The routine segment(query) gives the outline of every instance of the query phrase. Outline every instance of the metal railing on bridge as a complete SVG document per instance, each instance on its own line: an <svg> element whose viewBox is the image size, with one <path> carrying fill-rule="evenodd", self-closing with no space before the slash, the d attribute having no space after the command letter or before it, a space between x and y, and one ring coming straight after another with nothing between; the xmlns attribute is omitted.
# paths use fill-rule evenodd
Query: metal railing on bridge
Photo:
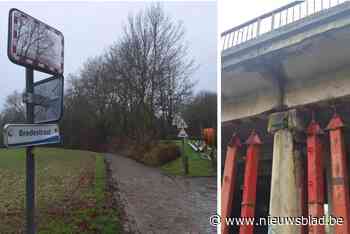
<svg viewBox="0 0 350 234"><path fill-rule="evenodd" d="M263 34L267 33L286 25L306 17L330 8L340 4L349 0L302 0L293 2L275 10L260 16L247 22L226 31L221 34L222 50L228 49L243 43L250 40L257 38Z"/></svg>

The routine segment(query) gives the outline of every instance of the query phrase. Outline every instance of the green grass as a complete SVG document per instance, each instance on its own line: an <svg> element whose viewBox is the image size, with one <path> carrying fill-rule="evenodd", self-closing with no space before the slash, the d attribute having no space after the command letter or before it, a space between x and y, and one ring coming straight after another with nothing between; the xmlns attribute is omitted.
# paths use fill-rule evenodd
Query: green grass
<svg viewBox="0 0 350 234"><path fill-rule="evenodd" d="M97 204L100 205L102 204L105 198L105 194L106 172L105 164L103 158L104 157L99 156L97 157L96 158L95 180L95 195Z"/></svg>
<svg viewBox="0 0 350 234"><path fill-rule="evenodd" d="M86 151L60 149L56 148L35 148L36 174L36 207L38 215L37 219L38 233L42 234L51 233L73 234L78 233L119 233L119 224L117 211L109 204L110 195L106 190L106 171L103 156L97 153ZM25 151L21 149L12 150L0 149L0 233L22 233L23 231L25 217L24 213L25 203Z"/></svg>
<svg viewBox="0 0 350 234"><path fill-rule="evenodd" d="M90 225L94 228L92 229L98 230L102 233L107 234L115 234L121 232L120 227L120 223L119 223L117 210L113 209L104 209L103 206L105 205L106 195L106 168L104 160L102 156L97 156L96 159L95 182L95 188L96 208L92 211L101 214L97 216L94 219L90 220Z"/></svg>
<svg viewBox="0 0 350 234"><path fill-rule="evenodd" d="M11 170L20 174L24 172L25 168L25 151L21 149L21 150L15 149L17 150L6 150L2 149L1 151L0 149L0 169L5 170Z"/></svg>
<svg viewBox="0 0 350 234"><path fill-rule="evenodd" d="M186 154L188 158L189 168L189 172L188 176L198 177L203 176L214 176L215 174L215 169L214 171L212 167L210 162L211 161L200 158L199 153L194 151L185 141L185 154ZM163 172L173 175L184 175L182 162L182 158L180 156L179 158L164 165L161 168ZM174 141L181 149L182 151L182 141Z"/></svg>

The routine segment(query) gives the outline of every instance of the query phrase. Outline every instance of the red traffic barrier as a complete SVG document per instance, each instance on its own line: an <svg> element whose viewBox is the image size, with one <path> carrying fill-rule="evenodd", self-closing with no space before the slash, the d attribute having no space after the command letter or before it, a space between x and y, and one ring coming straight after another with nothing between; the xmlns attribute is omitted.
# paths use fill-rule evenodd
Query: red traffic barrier
<svg viewBox="0 0 350 234"><path fill-rule="evenodd" d="M213 128L206 128L204 129L203 130L203 137L206 144L211 146L214 145L215 141L215 129Z"/></svg>
<svg viewBox="0 0 350 234"><path fill-rule="evenodd" d="M310 216L320 218L324 216L324 186L323 155L323 151L321 135L323 132L319 125L316 121L312 120L307 129L307 164L308 168L307 172L308 176L307 178L308 182L308 212ZM325 225L309 225L309 234L325 234Z"/></svg>
<svg viewBox="0 0 350 234"><path fill-rule="evenodd" d="M344 126L343 122L339 115L335 114L329 123L327 128L329 131L331 154L331 175L332 179L331 183L332 187L332 215L339 218L339 217L343 218L343 225L335 225L334 229L334 233L340 233L338 234L346 233L350 233L350 228L349 223L350 219L349 188L348 182L347 167L344 142L342 130Z"/></svg>
<svg viewBox="0 0 350 234"><path fill-rule="evenodd" d="M260 149L262 143L258 135L254 130L246 142L248 144L247 155L245 164L244 181L243 194L241 212L241 218L255 218L256 189L258 174L258 165L260 154ZM239 234L253 234L254 230L254 226L249 224L245 225L241 225Z"/></svg>
<svg viewBox="0 0 350 234"><path fill-rule="evenodd" d="M221 234L229 234L229 226L225 222L225 218L230 217L231 213L234 193L234 192L236 169L237 153L240 146L241 148L241 142L237 135L233 135L228 145L226 155L224 172L221 193L221 216L223 221L221 225Z"/></svg>

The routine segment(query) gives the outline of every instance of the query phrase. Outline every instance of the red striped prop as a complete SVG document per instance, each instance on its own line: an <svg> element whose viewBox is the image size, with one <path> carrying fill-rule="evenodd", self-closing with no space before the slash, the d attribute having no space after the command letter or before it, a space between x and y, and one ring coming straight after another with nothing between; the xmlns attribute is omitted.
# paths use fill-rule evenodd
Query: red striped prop
<svg viewBox="0 0 350 234"><path fill-rule="evenodd" d="M205 142L206 144L211 146L212 145L215 143L215 129L213 128L206 128L202 130L202 134Z"/></svg>
<svg viewBox="0 0 350 234"><path fill-rule="evenodd" d="M9 13L8 51L8 57L13 63L54 75L62 75L64 70L64 37L62 33L56 29L51 27L44 23L16 9L11 9Z"/></svg>

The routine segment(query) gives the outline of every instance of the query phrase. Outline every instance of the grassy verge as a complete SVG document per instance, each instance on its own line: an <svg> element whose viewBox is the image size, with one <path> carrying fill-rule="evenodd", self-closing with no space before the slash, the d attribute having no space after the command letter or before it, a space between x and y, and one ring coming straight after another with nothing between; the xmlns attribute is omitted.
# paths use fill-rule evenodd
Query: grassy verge
<svg viewBox="0 0 350 234"><path fill-rule="evenodd" d="M104 161L102 155L92 152L87 151L56 149L57 148L35 148L36 172L36 191L37 225L38 233L43 234L51 233L49 234L61 233L65 234L82 233L119 233L119 225L117 211L111 206L111 196L106 187L106 173ZM20 233L24 232L25 184L25 154L24 150L0 150L0 233Z"/></svg>
<svg viewBox="0 0 350 234"><path fill-rule="evenodd" d="M98 206L101 206L102 205L105 198L106 184L106 169L104 161L102 156L97 156L99 157L96 157L95 179L95 190L96 202Z"/></svg>
<svg viewBox="0 0 350 234"><path fill-rule="evenodd" d="M94 218L89 220L90 225L92 226L94 230L98 230L100 232L98 233L115 234L120 233L120 223L119 223L117 210L112 207L111 201L112 197L111 193L107 193L106 182L106 166L104 160L102 156L96 156L95 185L95 192L96 206L94 211L96 215Z"/></svg>
<svg viewBox="0 0 350 234"><path fill-rule="evenodd" d="M185 141L185 154L186 154L188 158L189 168L189 175L187 176L214 176L215 174L214 170L212 168L211 164L209 160L203 159L200 156L198 152L195 152ZM182 157L179 158L166 164L161 167L162 171L169 174L176 175L183 175ZM182 142L180 141L174 141L178 146L182 148Z"/></svg>

